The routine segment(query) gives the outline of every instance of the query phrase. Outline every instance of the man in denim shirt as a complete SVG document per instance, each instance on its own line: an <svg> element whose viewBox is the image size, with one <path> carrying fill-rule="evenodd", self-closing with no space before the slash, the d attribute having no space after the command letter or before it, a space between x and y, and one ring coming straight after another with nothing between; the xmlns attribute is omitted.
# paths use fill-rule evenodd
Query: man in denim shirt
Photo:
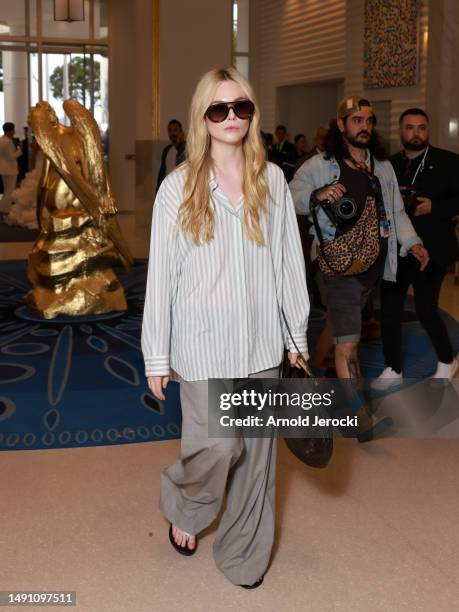
<svg viewBox="0 0 459 612"><path fill-rule="evenodd" d="M396 281L398 242L402 258L410 252L420 263L420 268L424 269L428 262L428 254L405 211L395 174L389 161L385 161L374 129L376 119L369 101L360 96L349 96L338 104L337 121L328 134L325 152L316 155L304 163L297 171L290 187L297 213L310 214L312 202L316 204L317 220L324 243L333 239L341 233L324 211L322 204L332 204L337 202L346 194L355 200L357 208L355 222L368 202L369 187L379 180L381 201L379 208L380 230L380 254L370 269L361 274L349 275L329 275L319 272L318 284L321 290L322 300L326 305L335 345L335 360L338 377L347 378L361 375L357 357L357 348L361 332L361 311L372 288L383 278L388 281Z"/></svg>

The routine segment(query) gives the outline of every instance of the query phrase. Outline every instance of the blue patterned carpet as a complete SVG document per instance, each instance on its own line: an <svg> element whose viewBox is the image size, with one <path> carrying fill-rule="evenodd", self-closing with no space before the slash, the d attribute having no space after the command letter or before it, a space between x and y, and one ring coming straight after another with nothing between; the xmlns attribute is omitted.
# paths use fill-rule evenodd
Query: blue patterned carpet
<svg viewBox="0 0 459 612"><path fill-rule="evenodd" d="M145 381L140 343L140 336L146 274L146 262L137 260L133 277L126 277L120 269L119 275L126 290L128 312L93 317L63 318L47 321L27 310L22 301L29 288L26 276L25 261L9 261L0 263L0 450L74 447L145 442L179 437L181 421L178 388L174 382L169 384L165 403L158 402L149 392ZM427 337L412 313L406 313L410 322L404 324L405 377L422 378L434 372L436 360ZM377 375L383 366L381 342L374 341L361 345L360 355L365 376L370 377ZM312 349L324 323L324 313L312 311L310 323L310 345ZM445 318L455 349L459 351L459 324L445 313Z"/></svg>
<svg viewBox="0 0 459 612"><path fill-rule="evenodd" d="M64 318L45 320L27 310L22 300L28 289L24 261L3 262L0 266L0 449L54 448L138 442L176 438L180 431L180 411L178 397L178 387L174 382L169 385L165 406L149 393L143 372L143 364L140 346L140 335L145 286L146 264L141 261L136 262L134 275L127 278L120 269L119 274L125 288L129 307L128 312L90 317Z"/></svg>

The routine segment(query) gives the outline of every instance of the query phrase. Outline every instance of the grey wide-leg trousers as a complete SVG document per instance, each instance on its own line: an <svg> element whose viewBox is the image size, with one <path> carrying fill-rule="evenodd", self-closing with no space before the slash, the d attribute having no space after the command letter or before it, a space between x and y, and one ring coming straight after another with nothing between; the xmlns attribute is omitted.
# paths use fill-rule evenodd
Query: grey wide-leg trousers
<svg viewBox="0 0 459 612"><path fill-rule="evenodd" d="M224 438L213 439L208 437L208 402L207 381L186 381L180 380L180 391L182 414L182 433L180 458L161 474L160 508L165 517L178 528L192 534L197 534L211 524L218 514L226 492L226 508L217 531L213 549L216 565L233 584L252 584L264 574L268 566L274 537L275 515L275 475L277 443L275 438ZM249 375L255 378L279 378L279 367Z"/></svg>

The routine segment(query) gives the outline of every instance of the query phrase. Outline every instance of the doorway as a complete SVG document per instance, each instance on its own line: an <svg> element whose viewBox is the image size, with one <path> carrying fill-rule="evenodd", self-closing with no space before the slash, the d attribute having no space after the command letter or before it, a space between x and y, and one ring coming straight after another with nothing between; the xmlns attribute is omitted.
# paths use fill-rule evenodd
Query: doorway
<svg viewBox="0 0 459 612"><path fill-rule="evenodd" d="M286 125L291 141L297 133L301 133L306 136L309 148L314 147L314 137L316 129L322 125L328 126L330 120L336 116L336 110L338 102L343 96L343 79L277 87L276 104L276 122Z"/></svg>

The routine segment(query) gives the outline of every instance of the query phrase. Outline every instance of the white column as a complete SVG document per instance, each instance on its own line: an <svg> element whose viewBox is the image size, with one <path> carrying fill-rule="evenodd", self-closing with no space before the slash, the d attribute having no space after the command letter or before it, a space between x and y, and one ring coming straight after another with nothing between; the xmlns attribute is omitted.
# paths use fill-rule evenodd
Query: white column
<svg viewBox="0 0 459 612"><path fill-rule="evenodd" d="M231 65L232 14L232 3L228 0L194 0L190 3L179 0L161 0L160 17L160 78L161 108L161 137L167 139L167 122L172 118L178 119L186 126L191 98L199 78L207 71L213 68L224 68Z"/></svg>
<svg viewBox="0 0 459 612"><path fill-rule="evenodd" d="M431 119L430 139L433 145L454 151L459 152L459 80L457 76L457 59L459 55L459 39L457 35L459 28L459 5L457 0L430 0L429 7L428 73L427 84L427 111Z"/></svg>
<svg viewBox="0 0 459 612"><path fill-rule="evenodd" d="M153 133L153 111L155 100L153 89L153 72L155 45L153 40L154 0L136 0L130 3L120 0L110 0L109 7L110 48L109 54L110 173L120 210L139 213L138 227L142 226L148 231L144 221L150 218L158 169L159 154L167 139L167 121L172 118L180 119L185 127L192 93L200 76L212 68L229 66L231 58L231 3L227 0L194 0L188 3L181 0L160 0L160 103L161 141L155 140ZM126 155L133 155L135 159L126 159Z"/></svg>
<svg viewBox="0 0 459 612"><path fill-rule="evenodd" d="M109 65L108 58L103 56L97 56L97 59L100 63L100 101L101 111L100 122L101 126L104 131L107 127L109 119Z"/></svg>
<svg viewBox="0 0 459 612"><path fill-rule="evenodd" d="M135 161L126 159L126 155L132 155L135 151L135 73L142 68L135 65L135 12L131 3L120 0L112 0L109 4L109 28L110 36L109 59L109 145L110 175L116 200L120 211L135 210Z"/></svg>
<svg viewBox="0 0 459 612"><path fill-rule="evenodd" d="M22 128L27 124L28 108L27 58L26 53L22 51L3 51L3 70L5 121L9 121L15 123L17 136L23 138L23 133Z"/></svg>

